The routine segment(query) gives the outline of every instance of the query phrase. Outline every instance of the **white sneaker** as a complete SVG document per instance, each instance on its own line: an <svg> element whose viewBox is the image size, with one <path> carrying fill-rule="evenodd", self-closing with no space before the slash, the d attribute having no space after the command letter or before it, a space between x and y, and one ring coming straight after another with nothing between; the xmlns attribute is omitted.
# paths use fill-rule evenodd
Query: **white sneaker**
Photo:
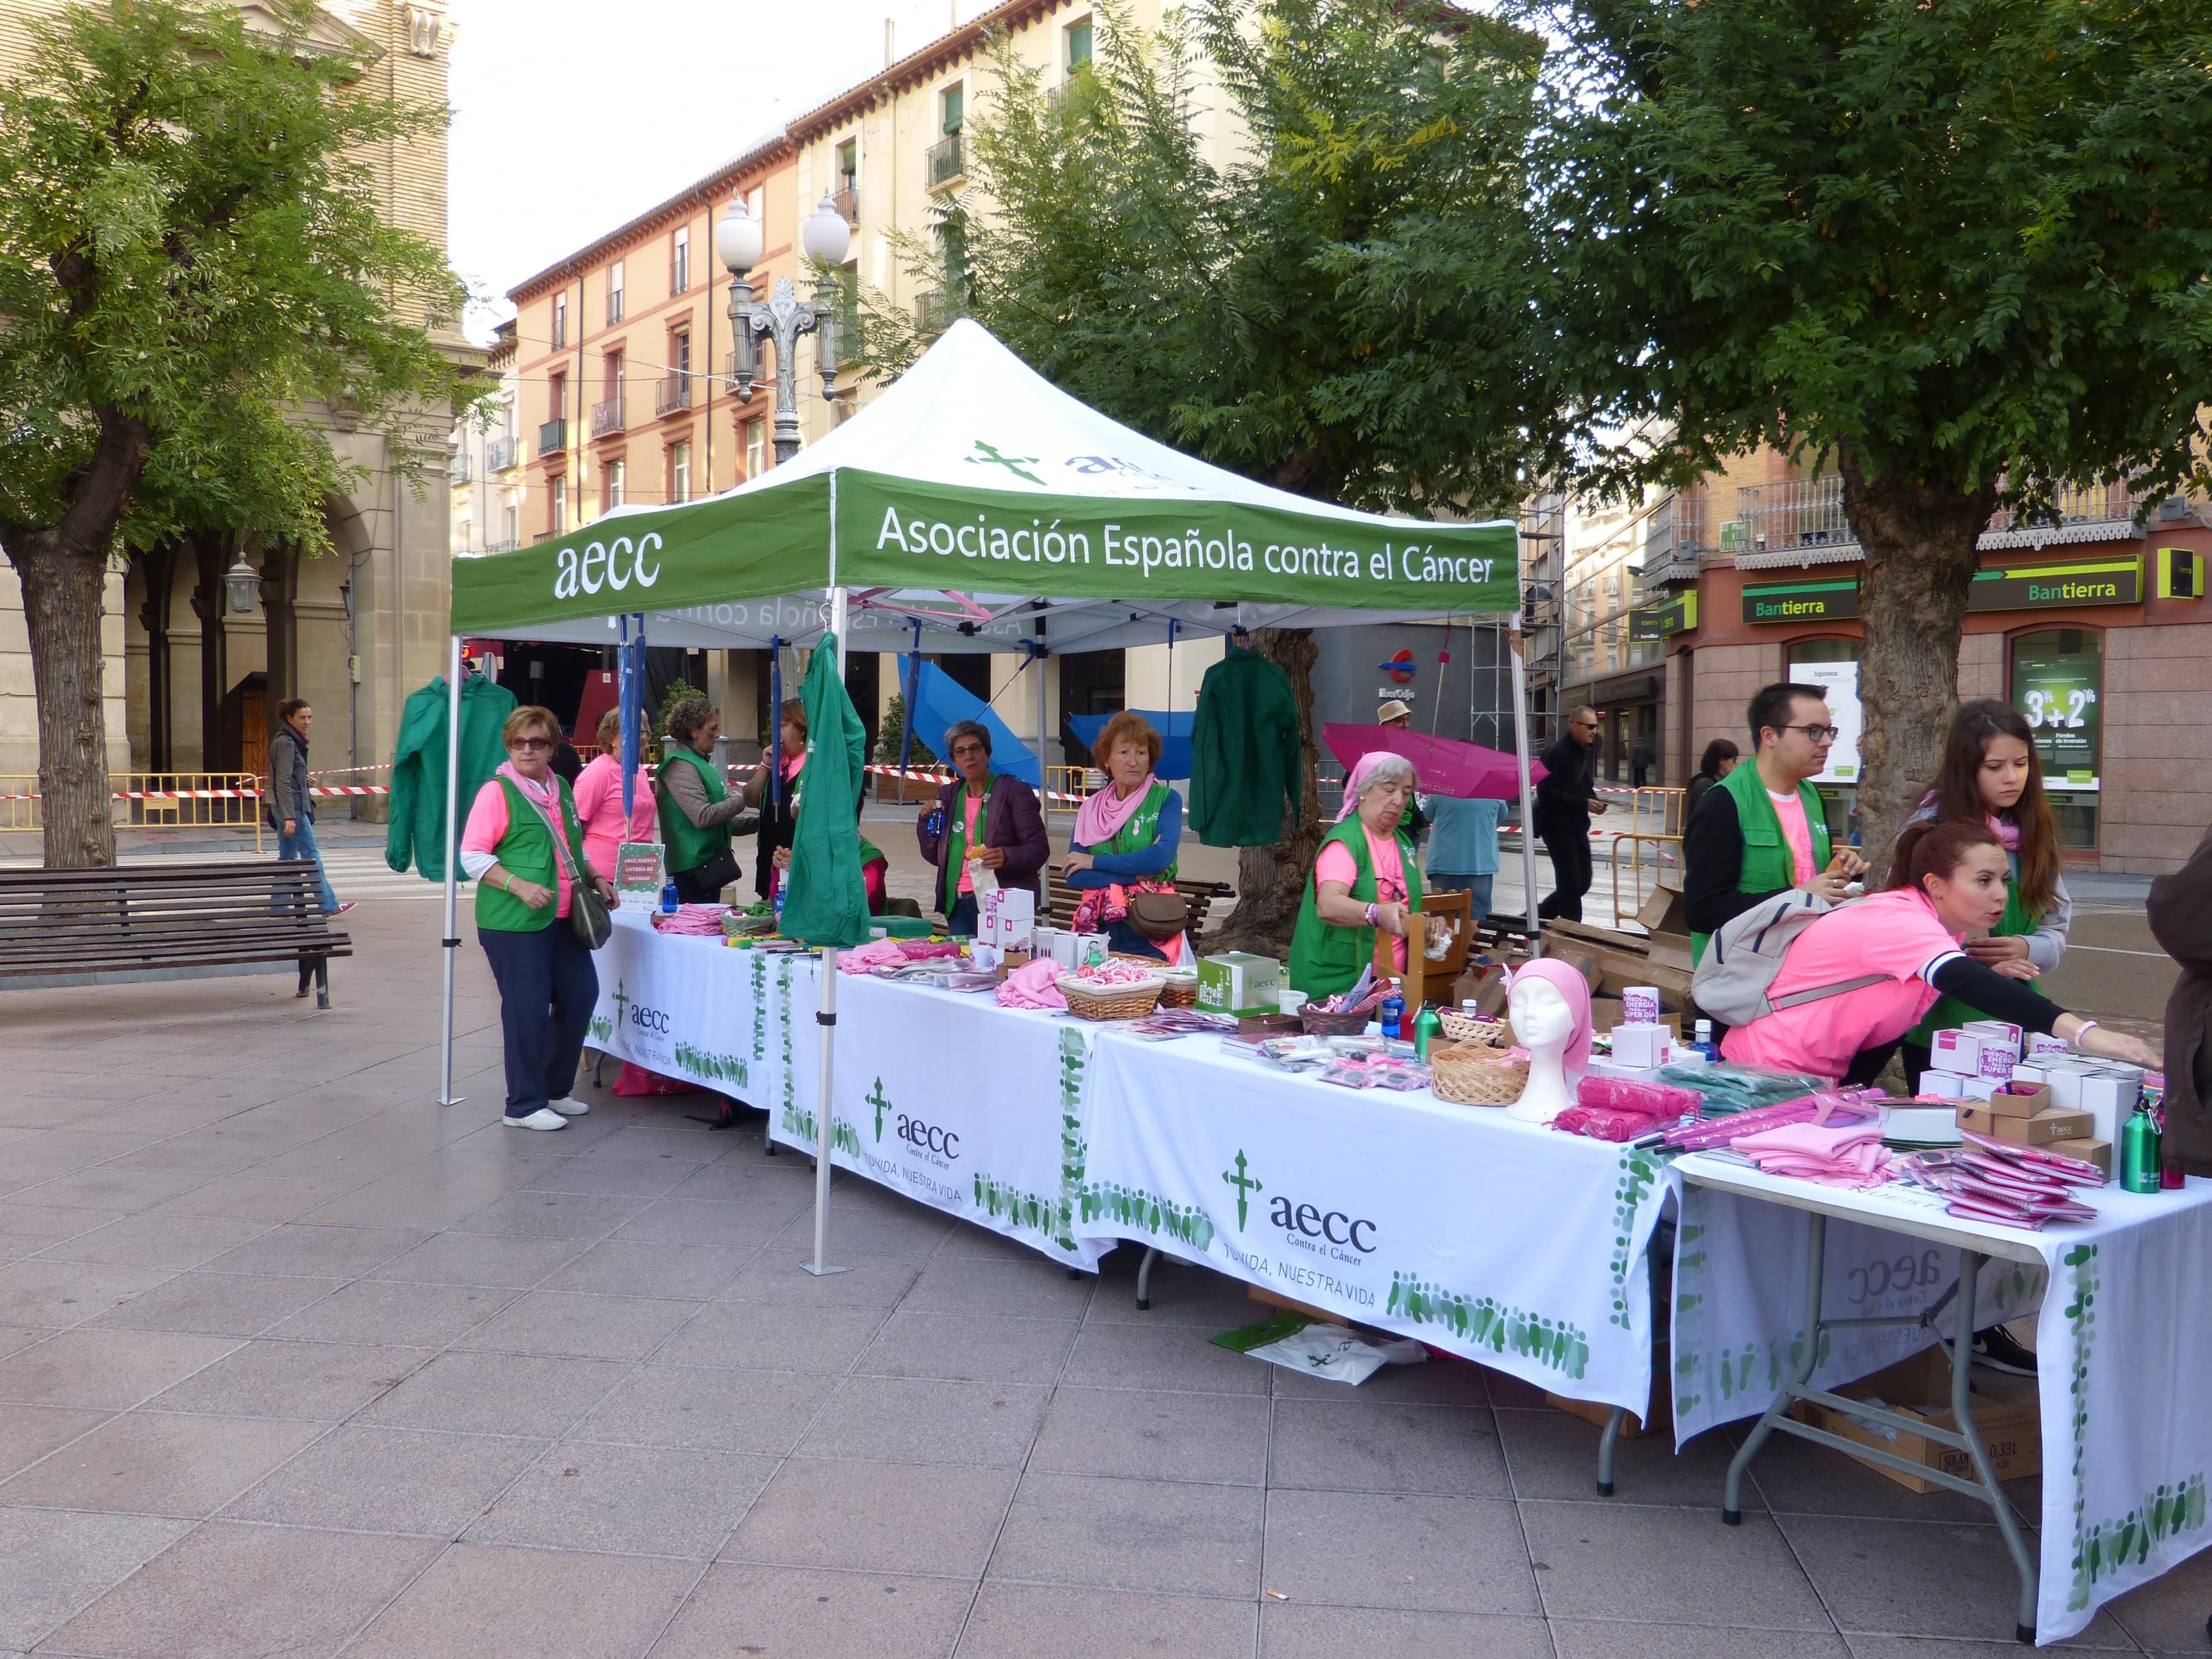
<svg viewBox="0 0 2212 1659"><path fill-rule="evenodd" d="M568 1096L549 1101L550 1109L566 1116L580 1116L588 1114L590 1108L587 1103L574 1099Z"/></svg>
<svg viewBox="0 0 2212 1659"><path fill-rule="evenodd" d="M507 1127L543 1131L563 1129L567 1127L567 1119L560 1114L542 1107L523 1118L504 1117L503 1121Z"/></svg>

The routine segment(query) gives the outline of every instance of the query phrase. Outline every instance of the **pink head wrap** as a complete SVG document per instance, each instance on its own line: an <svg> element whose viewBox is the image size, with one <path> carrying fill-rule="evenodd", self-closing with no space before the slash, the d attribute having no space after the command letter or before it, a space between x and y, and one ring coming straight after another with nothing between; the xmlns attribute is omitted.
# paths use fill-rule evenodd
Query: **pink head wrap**
<svg viewBox="0 0 2212 1659"><path fill-rule="evenodd" d="M1589 982L1580 972L1564 963L1540 957L1510 974L1508 988L1530 977L1544 980L1559 991L1574 1015L1577 1025L1563 1056L1565 1068L1577 1074L1587 1070L1592 1048L1593 1017Z"/></svg>
<svg viewBox="0 0 2212 1659"><path fill-rule="evenodd" d="M1342 804L1334 821L1340 823L1356 813L1360 795L1372 778L1375 770L1386 760L1402 760L1406 758L1386 750L1373 750L1361 755L1346 777Z"/></svg>

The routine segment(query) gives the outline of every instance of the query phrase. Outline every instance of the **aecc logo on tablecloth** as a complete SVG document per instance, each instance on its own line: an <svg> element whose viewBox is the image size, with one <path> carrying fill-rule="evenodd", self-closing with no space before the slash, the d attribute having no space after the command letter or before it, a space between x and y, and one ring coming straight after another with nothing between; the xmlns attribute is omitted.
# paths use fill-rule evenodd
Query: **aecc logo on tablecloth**
<svg viewBox="0 0 2212 1659"><path fill-rule="evenodd" d="M1315 1203L1297 1201L1288 1194L1276 1194L1269 1204L1268 1220L1285 1233L1291 1245L1349 1261L1358 1261L1376 1249L1376 1223L1336 1209L1323 1210ZM1239 1233L1243 1232L1249 1219L1250 1198L1264 1190L1264 1184L1250 1173L1247 1156L1241 1149L1236 1156L1233 1169L1222 1171L1223 1182L1236 1189ZM1357 1254L1345 1256L1340 1249L1323 1249L1323 1244L1347 1248Z"/></svg>

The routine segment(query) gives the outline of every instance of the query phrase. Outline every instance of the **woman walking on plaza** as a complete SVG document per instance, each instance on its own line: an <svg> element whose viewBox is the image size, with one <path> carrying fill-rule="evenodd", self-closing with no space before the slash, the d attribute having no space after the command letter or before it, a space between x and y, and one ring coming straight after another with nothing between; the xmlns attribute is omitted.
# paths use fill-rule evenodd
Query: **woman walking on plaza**
<svg viewBox="0 0 2212 1659"><path fill-rule="evenodd" d="M508 1127L558 1130L589 1107L570 1097L599 986L591 953L568 924L574 879L587 880L611 905L616 890L586 857L573 794L549 765L561 733L553 714L543 708L525 705L507 717L503 732L508 758L476 796L460 844L462 869L477 884L474 908L479 938L500 991L507 1092L504 1117Z"/></svg>
<svg viewBox="0 0 2212 1659"><path fill-rule="evenodd" d="M308 738L313 709L301 698L287 698L277 703L277 726L270 738L268 753L270 800L266 809L279 834L279 860L312 861L316 866L321 910L325 915L343 915L355 907L353 902L339 902L325 872L313 829L313 814L308 771Z"/></svg>

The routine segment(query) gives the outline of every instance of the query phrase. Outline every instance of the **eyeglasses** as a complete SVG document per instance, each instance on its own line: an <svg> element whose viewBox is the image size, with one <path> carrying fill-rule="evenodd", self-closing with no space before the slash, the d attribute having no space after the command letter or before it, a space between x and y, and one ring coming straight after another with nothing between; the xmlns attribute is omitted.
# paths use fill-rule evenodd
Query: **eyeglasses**
<svg viewBox="0 0 2212 1659"><path fill-rule="evenodd" d="M1809 724L1806 725L1784 726L1782 730L1802 732L1814 744L1832 743L1840 735L1841 727L1832 725Z"/></svg>
<svg viewBox="0 0 2212 1659"><path fill-rule="evenodd" d="M541 737L536 738L514 738L507 745L510 750L551 750L556 746L554 739Z"/></svg>

